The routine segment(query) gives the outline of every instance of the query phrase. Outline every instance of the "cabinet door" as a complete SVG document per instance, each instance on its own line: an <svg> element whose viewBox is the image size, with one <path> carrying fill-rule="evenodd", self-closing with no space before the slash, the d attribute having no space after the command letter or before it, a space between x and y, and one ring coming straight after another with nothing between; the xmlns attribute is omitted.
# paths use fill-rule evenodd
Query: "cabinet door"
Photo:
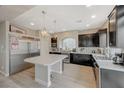
<svg viewBox="0 0 124 93"><path fill-rule="evenodd" d="M81 65L89 66L93 66L92 56L87 54L70 54L70 63Z"/></svg>
<svg viewBox="0 0 124 93"><path fill-rule="evenodd" d="M101 87L104 88L124 88L124 72L120 71L113 70L103 69L102 69L100 70L101 74Z"/></svg>
<svg viewBox="0 0 124 93"><path fill-rule="evenodd" d="M116 7L111 13L109 17L109 46L116 46Z"/></svg>
<svg viewBox="0 0 124 93"><path fill-rule="evenodd" d="M124 48L124 40L123 42L124 38L124 5L121 5L117 7L117 47L120 48Z"/></svg>
<svg viewBox="0 0 124 93"><path fill-rule="evenodd" d="M95 47L99 47L99 34L97 33L93 35L92 38L93 45L91 46Z"/></svg>
<svg viewBox="0 0 124 93"><path fill-rule="evenodd" d="M79 47L99 47L99 34L97 33L93 34L79 35L78 37Z"/></svg>

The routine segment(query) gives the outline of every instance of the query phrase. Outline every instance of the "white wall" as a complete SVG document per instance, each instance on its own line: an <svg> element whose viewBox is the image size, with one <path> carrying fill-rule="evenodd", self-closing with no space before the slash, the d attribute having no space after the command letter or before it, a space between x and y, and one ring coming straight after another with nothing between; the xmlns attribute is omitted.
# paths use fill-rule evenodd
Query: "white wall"
<svg viewBox="0 0 124 93"><path fill-rule="evenodd" d="M100 33L100 39L99 37L100 41L100 47L104 48L105 47L106 47L107 42L106 37L107 39L107 34L105 33Z"/></svg>
<svg viewBox="0 0 124 93"><path fill-rule="evenodd" d="M107 35L107 33L102 32L101 34L100 32L100 47L105 48L103 47L107 47L108 43L107 45L108 41L107 38L108 40ZM108 32L108 21L106 21L102 26L100 29L106 29L106 27Z"/></svg>
<svg viewBox="0 0 124 93"><path fill-rule="evenodd" d="M8 41L9 43L8 39L9 41L8 36L9 26L9 22L5 21L7 22L4 22L0 23L0 72L1 72L6 75L9 75L9 48Z"/></svg>

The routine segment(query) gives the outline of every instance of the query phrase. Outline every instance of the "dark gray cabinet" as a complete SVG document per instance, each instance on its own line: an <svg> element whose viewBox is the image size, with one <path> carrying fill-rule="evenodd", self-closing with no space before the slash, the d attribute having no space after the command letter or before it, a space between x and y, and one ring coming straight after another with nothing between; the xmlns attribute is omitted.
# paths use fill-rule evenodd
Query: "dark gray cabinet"
<svg viewBox="0 0 124 93"><path fill-rule="evenodd" d="M104 88L124 88L124 72L112 70L102 69L100 70L101 74L101 87Z"/></svg>
<svg viewBox="0 0 124 93"><path fill-rule="evenodd" d="M117 6L117 47L122 48L124 48L124 40L123 42L124 38L124 5L119 5L121 6Z"/></svg>
<svg viewBox="0 0 124 93"><path fill-rule="evenodd" d="M94 61L92 55L88 54L82 54L70 53L70 63L75 64L88 66L94 67L93 66Z"/></svg>
<svg viewBox="0 0 124 93"><path fill-rule="evenodd" d="M78 35L78 43L79 41L78 45L79 44L78 46L81 47L99 47L99 33L93 33L95 34L90 34Z"/></svg>
<svg viewBox="0 0 124 93"><path fill-rule="evenodd" d="M116 46L116 34L117 28L116 30L117 27L116 26L117 22L116 24L117 18L116 19L117 15L117 8L114 8L112 12L111 13L108 18L109 20L109 46Z"/></svg>
<svg viewBox="0 0 124 93"><path fill-rule="evenodd" d="M124 5L117 5L119 6L115 6L115 7L108 17L109 23L109 46L112 47L110 46L114 47L112 46L120 48L124 48L124 41L123 43L124 37Z"/></svg>

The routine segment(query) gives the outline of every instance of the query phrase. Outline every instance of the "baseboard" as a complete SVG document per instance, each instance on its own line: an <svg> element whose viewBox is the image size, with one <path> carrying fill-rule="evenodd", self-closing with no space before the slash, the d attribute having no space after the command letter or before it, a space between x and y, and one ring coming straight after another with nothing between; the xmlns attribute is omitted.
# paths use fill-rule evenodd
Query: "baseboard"
<svg viewBox="0 0 124 93"><path fill-rule="evenodd" d="M9 73L6 73L0 70L0 73L5 76L8 77L9 75Z"/></svg>
<svg viewBox="0 0 124 93"><path fill-rule="evenodd" d="M51 81L47 82L36 78L35 81L47 87L50 87L51 85Z"/></svg>
<svg viewBox="0 0 124 93"><path fill-rule="evenodd" d="M6 73L5 76L8 77L9 75L9 73Z"/></svg>

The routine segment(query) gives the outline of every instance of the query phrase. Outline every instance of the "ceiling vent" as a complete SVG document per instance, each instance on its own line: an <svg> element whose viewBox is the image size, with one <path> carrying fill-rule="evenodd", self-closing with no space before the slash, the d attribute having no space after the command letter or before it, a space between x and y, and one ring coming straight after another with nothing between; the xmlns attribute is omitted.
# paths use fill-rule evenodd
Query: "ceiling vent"
<svg viewBox="0 0 124 93"><path fill-rule="evenodd" d="M82 23L82 20L77 20L76 23Z"/></svg>

